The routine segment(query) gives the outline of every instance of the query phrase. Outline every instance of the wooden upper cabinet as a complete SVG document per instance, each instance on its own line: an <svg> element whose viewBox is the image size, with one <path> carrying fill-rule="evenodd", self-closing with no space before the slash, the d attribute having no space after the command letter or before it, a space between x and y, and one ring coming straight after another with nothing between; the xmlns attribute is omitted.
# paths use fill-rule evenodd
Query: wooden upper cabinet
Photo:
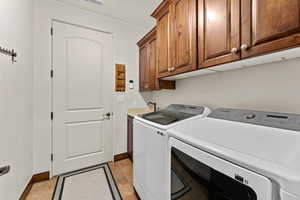
<svg viewBox="0 0 300 200"><path fill-rule="evenodd" d="M157 67L156 58L156 29L153 29L141 40L138 42L139 50L139 81L140 91L144 91L155 90L157 86L156 77L156 65Z"/></svg>
<svg viewBox="0 0 300 200"><path fill-rule="evenodd" d="M161 78L185 72L191 71L197 69L197 35L196 10L197 0L166 0L161 3L161 5L154 11L155 12L151 15L157 19L157 39L158 57L158 77Z"/></svg>
<svg viewBox="0 0 300 200"><path fill-rule="evenodd" d="M157 49L157 77L162 78L194 70L203 68L210 67L243 59L248 57L261 55L293 47L300 46L300 0L197 0L163 0L151 16L157 19L157 39L156 43Z"/></svg>
<svg viewBox="0 0 300 200"><path fill-rule="evenodd" d="M148 76L150 80L149 81L149 87L154 90L157 89L159 89L158 80L156 77L157 69L157 57L156 59L157 53L157 41L156 37L150 40L148 44L148 53L149 59L148 57L149 65L149 76Z"/></svg>
<svg viewBox="0 0 300 200"><path fill-rule="evenodd" d="M241 59L240 58L240 0L198 0L198 34L199 68L209 67L212 66L237 60Z"/></svg>
<svg viewBox="0 0 300 200"><path fill-rule="evenodd" d="M163 77L169 73L170 63L170 46L169 42L170 38L169 32L170 34L170 15L169 11L165 11L167 12L162 16L160 18L157 22L157 54L158 52L157 59L157 64L158 64L157 68L158 78Z"/></svg>
<svg viewBox="0 0 300 200"><path fill-rule="evenodd" d="M197 38L196 7L197 3L196 0L173 0L173 1L170 7L171 20L171 24L170 28L171 28L170 34L171 60L170 64L172 73L178 74L179 73L195 70L197 69Z"/></svg>
<svg viewBox="0 0 300 200"><path fill-rule="evenodd" d="M149 88L149 76L148 78L149 70L148 53L148 46L146 45L144 45L140 47L139 54L140 55L139 60L139 67L140 65L139 72L139 82L140 90L144 90Z"/></svg>
<svg viewBox="0 0 300 200"><path fill-rule="evenodd" d="M157 76L158 64L157 60L159 47L158 49L157 46L157 32L156 28L154 28L147 34L137 43L139 47L139 87L140 91L149 91L163 89L175 89L175 81L159 80Z"/></svg>
<svg viewBox="0 0 300 200"><path fill-rule="evenodd" d="M278 1L270 0L242 0L241 10L242 22L242 57L247 57L254 56L298 45L300 44L300 0L282 0Z"/></svg>

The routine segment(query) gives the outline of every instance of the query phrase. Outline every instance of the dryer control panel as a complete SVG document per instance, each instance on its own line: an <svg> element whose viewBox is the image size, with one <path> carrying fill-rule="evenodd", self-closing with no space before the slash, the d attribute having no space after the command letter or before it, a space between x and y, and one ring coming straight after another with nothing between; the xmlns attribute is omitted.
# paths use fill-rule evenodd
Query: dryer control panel
<svg viewBox="0 0 300 200"><path fill-rule="evenodd" d="M235 109L225 108L221 108L214 110L208 117L208 118L212 118L225 120L239 122L252 124L264 126L284 129L289 130L300 131L300 115L296 114L283 113L269 112L260 111L248 110Z"/></svg>

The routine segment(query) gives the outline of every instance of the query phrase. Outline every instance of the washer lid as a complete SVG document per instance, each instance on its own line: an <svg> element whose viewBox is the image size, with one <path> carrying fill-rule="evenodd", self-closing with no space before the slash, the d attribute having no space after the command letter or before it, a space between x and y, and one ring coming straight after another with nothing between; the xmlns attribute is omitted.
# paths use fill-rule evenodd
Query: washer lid
<svg viewBox="0 0 300 200"><path fill-rule="evenodd" d="M198 118L207 117L207 115L211 113L211 111L208 107L200 106L181 105L179 104L173 104L167 107L167 108L157 112L149 113L142 115L136 116L135 119L147 124L163 130L167 130L171 127L176 126L194 118Z"/></svg>
<svg viewBox="0 0 300 200"><path fill-rule="evenodd" d="M167 125L187 119L198 115L202 115L206 109L202 106L195 106L176 104L171 104L166 108L162 110L155 112L145 114L140 116L142 118L161 125Z"/></svg>
<svg viewBox="0 0 300 200"><path fill-rule="evenodd" d="M300 133L296 131L287 130L245 123L224 120L210 117L211 118L201 118L189 120L182 124L172 128L167 133L169 135L205 151L235 163L262 174L280 183L281 187L290 192L300 196L300 144Z"/></svg>

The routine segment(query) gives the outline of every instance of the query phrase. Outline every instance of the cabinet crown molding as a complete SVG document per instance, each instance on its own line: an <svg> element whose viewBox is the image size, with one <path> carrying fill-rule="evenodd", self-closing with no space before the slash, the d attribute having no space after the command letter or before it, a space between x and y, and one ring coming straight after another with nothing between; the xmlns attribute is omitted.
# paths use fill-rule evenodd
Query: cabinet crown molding
<svg viewBox="0 0 300 200"><path fill-rule="evenodd" d="M151 15L153 17L157 19L157 20L163 16L166 12L168 12L169 7L172 2L172 0L163 0L161 3L154 11Z"/></svg>
<svg viewBox="0 0 300 200"><path fill-rule="evenodd" d="M157 31L156 26L146 34L141 40L137 42L138 47L142 47L144 45L150 40L148 39L155 38L156 38L156 35Z"/></svg>

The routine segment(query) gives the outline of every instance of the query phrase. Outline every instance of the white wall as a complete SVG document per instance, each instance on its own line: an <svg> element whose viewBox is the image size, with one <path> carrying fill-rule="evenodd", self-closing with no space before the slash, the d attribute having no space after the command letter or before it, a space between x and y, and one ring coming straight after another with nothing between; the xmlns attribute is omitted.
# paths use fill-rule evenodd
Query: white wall
<svg viewBox="0 0 300 200"><path fill-rule="evenodd" d="M33 154L32 150L33 142L33 124L32 120L33 114L33 80L32 49L32 0L1 0L0 3L0 46L9 48L13 48L18 52L17 63L12 64L10 57L0 54L0 138L0 167L7 165L11 165L11 172L4 176L0 177L0 200L15 200L19 198L32 175L32 170Z"/></svg>
<svg viewBox="0 0 300 200"><path fill-rule="evenodd" d="M300 80L299 76L300 72L300 59L295 59L276 63L272 63L234 71L220 72L208 75L185 79L177 81L177 89L174 91L162 91L154 93L154 100L158 102L160 106L165 106L172 103L180 103L200 105L203 104L211 107L212 108L222 107L237 108L242 108L280 112L300 113L300 95L299 90Z"/></svg>
<svg viewBox="0 0 300 200"><path fill-rule="evenodd" d="M115 134L114 149L115 154L123 153L127 151L126 113L128 108L133 107L145 107L145 102L144 98L151 98L151 93L142 96L138 91L138 49L135 44L142 36L146 30L108 17L56 1L52 0L35 0L34 7L34 69L34 160L34 173L49 171L51 164L50 160L51 146L51 123L50 119L51 105L51 83L49 75L51 67L51 38L50 34L51 20L56 19L75 24L82 25L101 30L112 32L114 36L115 44L115 63L126 64L127 68L127 80L134 80L136 84L136 89L125 92L124 96L117 93L114 94L114 130Z"/></svg>

